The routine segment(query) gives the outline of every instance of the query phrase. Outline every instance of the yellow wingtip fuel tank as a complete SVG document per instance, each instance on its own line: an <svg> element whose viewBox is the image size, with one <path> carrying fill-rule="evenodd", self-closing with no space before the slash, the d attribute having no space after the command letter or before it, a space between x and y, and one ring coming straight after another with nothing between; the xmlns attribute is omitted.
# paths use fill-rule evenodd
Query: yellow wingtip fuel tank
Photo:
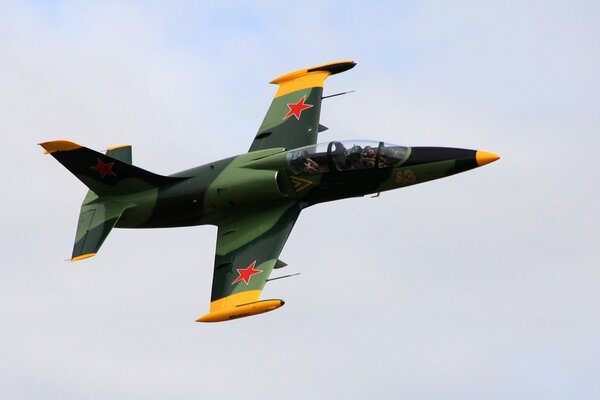
<svg viewBox="0 0 600 400"><path fill-rule="evenodd" d="M196 322L218 322L250 316L267 312L277 309L285 304L284 300L275 299L277 300L270 299L272 300L264 300L241 305L236 307L228 308L217 311L210 312L197 319Z"/></svg>

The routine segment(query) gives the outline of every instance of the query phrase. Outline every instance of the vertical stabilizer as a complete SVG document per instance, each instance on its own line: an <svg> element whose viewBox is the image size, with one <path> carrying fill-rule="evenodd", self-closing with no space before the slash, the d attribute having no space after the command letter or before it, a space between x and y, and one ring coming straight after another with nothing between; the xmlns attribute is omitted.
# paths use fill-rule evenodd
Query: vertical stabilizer
<svg viewBox="0 0 600 400"><path fill-rule="evenodd" d="M99 201L99 197L92 191L88 190L81 207L71 261L77 261L88 258L95 255L114 226L125 209L132 205L126 203L115 201ZM105 154L110 157L128 164L132 164L132 149L131 145L124 145L120 146L109 147Z"/></svg>
<svg viewBox="0 0 600 400"><path fill-rule="evenodd" d="M110 147L105 154L99 153L76 143L64 140L39 143L43 148L72 173L90 189L85 197L80 211L74 247L71 260L76 261L91 257L96 254L102 244L125 210L136 205L124 200L128 195L149 190L155 190L159 187L180 181L187 178L170 177L159 175L132 165L132 149L130 145L125 145Z"/></svg>
<svg viewBox="0 0 600 400"><path fill-rule="evenodd" d="M97 199L88 204L84 203L81 207L71 261L78 261L95 255L114 226L117 222L124 210L134 205L123 202L109 200L101 201ZM91 195L87 195L85 200Z"/></svg>

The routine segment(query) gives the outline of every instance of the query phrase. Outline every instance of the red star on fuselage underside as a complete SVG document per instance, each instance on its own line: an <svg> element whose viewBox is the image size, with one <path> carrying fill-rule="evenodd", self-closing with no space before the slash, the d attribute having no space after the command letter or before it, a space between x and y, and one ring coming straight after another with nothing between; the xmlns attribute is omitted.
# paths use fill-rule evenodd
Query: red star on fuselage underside
<svg viewBox="0 0 600 400"><path fill-rule="evenodd" d="M258 274L264 272L261 270L255 270L254 268L256 264L256 261L253 261L247 268L243 269L237 269L237 271L239 275L232 283L232 285L240 281L244 281L246 285L248 285L250 280L253 275Z"/></svg>
<svg viewBox="0 0 600 400"><path fill-rule="evenodd" d="M289 111L284 117L283 119L286 119L293 115L298 120L300 119L302 111L303 111L314 106L309 104L304 104L306 96L304 96L295 104L287 104Z"/></svg>
<svg viewBox="0 0 600 400"><path fill-rule="evenodd" d="M99 172L101 176L101 178L103 178L107 175L109 175L116 176L115 172L111 170L115 162L104 163L101 159L97 158L98 164L99 165L95 166L90 167L90 168Z"/></svg>

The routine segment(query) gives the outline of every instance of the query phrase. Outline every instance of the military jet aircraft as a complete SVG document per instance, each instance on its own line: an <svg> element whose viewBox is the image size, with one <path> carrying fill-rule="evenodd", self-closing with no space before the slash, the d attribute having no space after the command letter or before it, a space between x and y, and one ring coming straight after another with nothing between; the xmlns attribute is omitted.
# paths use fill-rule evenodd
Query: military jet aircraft
<svg viewBox="0 0 600 400"><path fill-rule="evenodd" d="M331 75L347 71L357 64L352 61L340 61L298 70L279 77L272 81L278 88L264 119L247 153L214 162L167 176L159 175L132 165L131 145L111 147L103 154L69 141L61 140L39 144L89 188L81 207L71 261L78 261L95 255L113 227L122 228L160 228L212 224L218 227L210 310L196 321L203 322L223 321L259 314L279 308L285 303L281 300L258 300L273 269L284 267L279 255L300 213L304 208L324 202L382 192L445 177L481 166L497 160L500 156L486 151L437 147L406 147L379 141L333 141L317 144L318 133L327 129L319 123L324 81Z"/></svg>

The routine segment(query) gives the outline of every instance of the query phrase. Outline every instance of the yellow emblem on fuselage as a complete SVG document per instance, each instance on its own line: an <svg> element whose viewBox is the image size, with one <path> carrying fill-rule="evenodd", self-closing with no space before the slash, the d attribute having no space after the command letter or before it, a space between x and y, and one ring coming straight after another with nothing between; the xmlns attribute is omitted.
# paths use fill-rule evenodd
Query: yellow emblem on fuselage
<svg viewBox="0 0 600 400"><path fill-rule="evenodd" d="M289 177L292 182L294 186L294 191L298 192L311 185L313 182L309 180L303 179L296 176Z"/></svg>

